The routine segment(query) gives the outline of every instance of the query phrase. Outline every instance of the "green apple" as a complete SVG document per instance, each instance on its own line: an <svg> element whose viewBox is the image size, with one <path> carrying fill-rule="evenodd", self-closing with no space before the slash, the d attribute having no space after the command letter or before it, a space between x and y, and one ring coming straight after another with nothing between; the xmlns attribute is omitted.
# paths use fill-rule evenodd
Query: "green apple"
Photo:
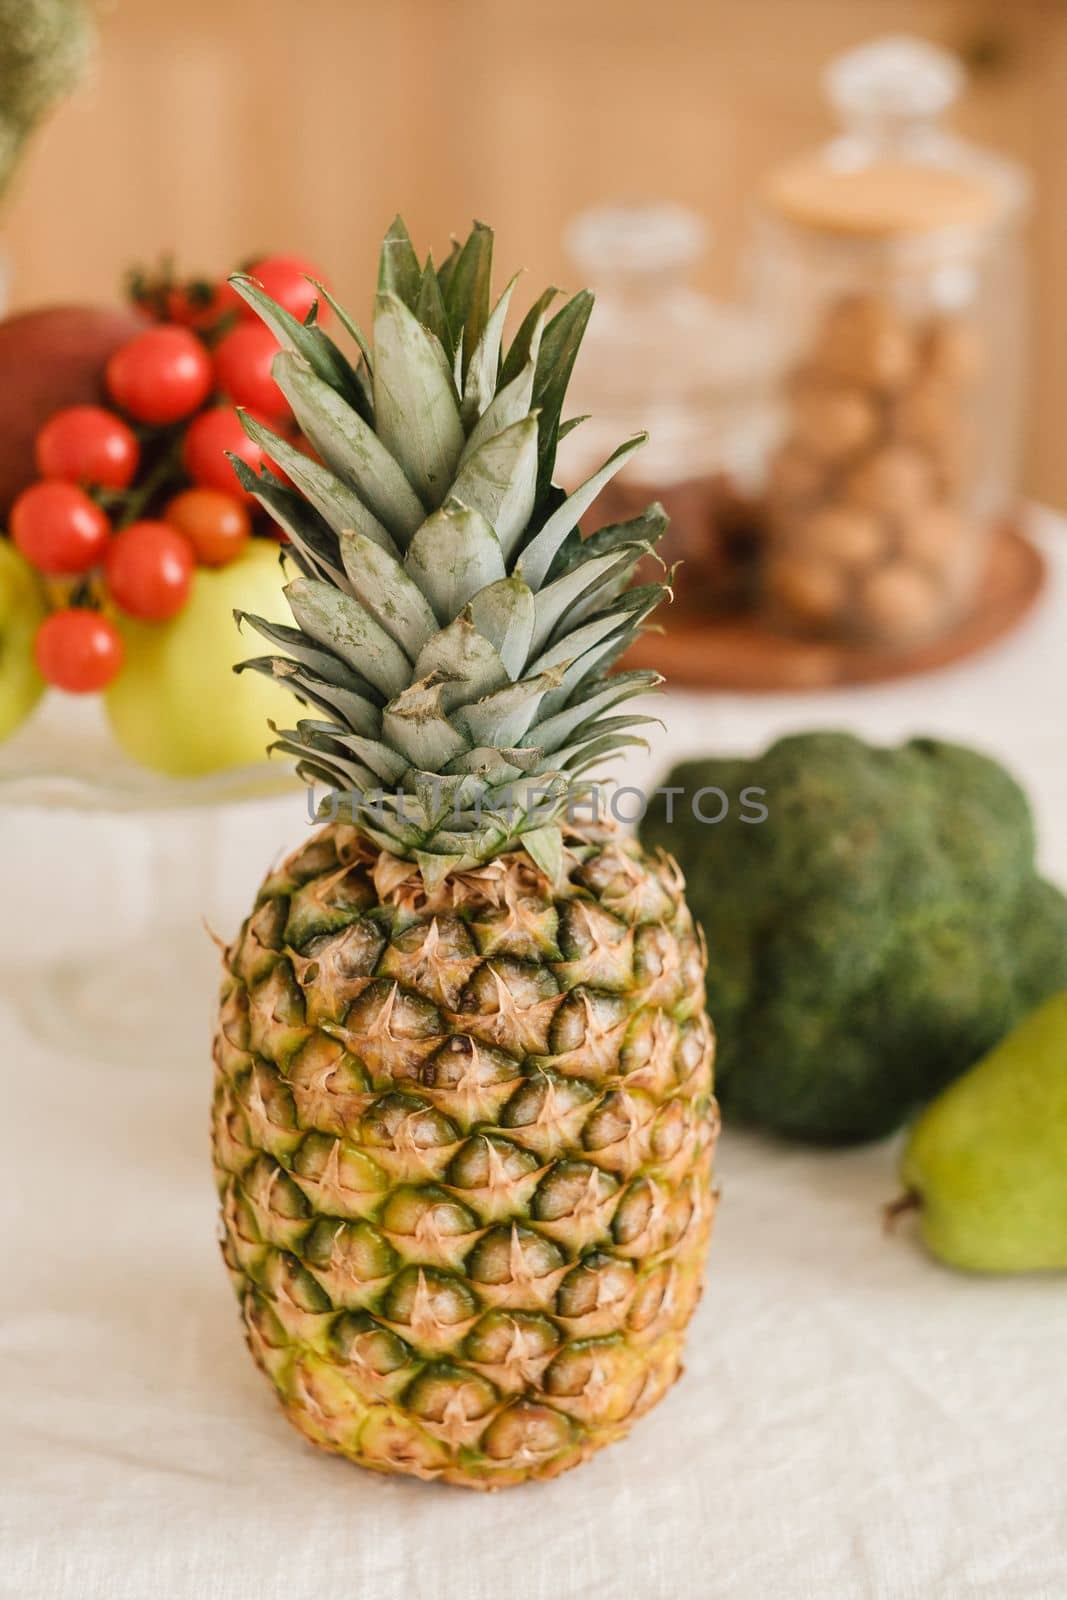
<svg viewBox="0 0 1067 1600"><path fill-rule="evenodd" d="M296 709L291 693L256 672L233 673L233 665L259 653L253 637L239 631L232 615L235 607L276 622L293 622L282 592L286 579L273 540L254 540L236 560L218 569L197 568L188 602L176 617L165 623L144 623L125 618L118 620L126 651L123 668L105 696L110 724L123 751L141 764L174 776L195 776L264 760L271 735L268 718L289 726Z"/></svg>
<svg viewBox="0 0 1067 1600"><path fill-rule="evenodd" d="M36 667L33 650L34 636L46 612L44 593L37 574L7 538L0 537L0 740L5 738L31 713L46 687Z"/></svg>

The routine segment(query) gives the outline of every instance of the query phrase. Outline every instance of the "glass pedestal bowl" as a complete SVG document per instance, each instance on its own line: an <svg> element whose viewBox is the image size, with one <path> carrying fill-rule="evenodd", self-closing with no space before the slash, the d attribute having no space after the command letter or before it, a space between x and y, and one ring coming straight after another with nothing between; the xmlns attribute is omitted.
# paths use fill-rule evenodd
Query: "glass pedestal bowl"
<svg viewBox="0 0 1067 1600"><path fill-rule="evenodd" d="M230 939L272 861L297 842L309 823L304 793L287 764L278 760L192 779L171 779L140 767L121 755L108 729L98 700L53 695L0 749L0 853L8 914L0 931L2 987L25 1030L37 1040L73 1054L147 1069L182 1058L204 1059L220 968L217 941Z"/></svg>

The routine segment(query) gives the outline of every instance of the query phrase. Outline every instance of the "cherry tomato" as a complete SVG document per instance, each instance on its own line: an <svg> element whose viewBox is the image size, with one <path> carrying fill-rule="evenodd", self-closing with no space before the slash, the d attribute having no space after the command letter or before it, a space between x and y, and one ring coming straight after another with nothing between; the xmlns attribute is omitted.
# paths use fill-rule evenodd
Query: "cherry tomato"
<svg viewBox="0 0 1067 1600"><path fill-rule="evenodd" d="M213 329L224 316L238 312L242 303L234 288L226 281L216 284L203 280L196 280L189 283L171 286L166 293L167 314L171 322L199 331Z"/></svg>
<svg viewBox="0 0 1067 1600"><path fill-rule="evenodd" d="M314 302L319 299L319 319L323 321L329 308L309 278L325 281L323 273L310 261L294 255L272 255L262 259L249 268L248 275L261 286L266 293L299 321L303 322ZM242 301L242 314L247 319L257 318L257 313Z"/></svg>
<svg viewBox="0 0 1067 1600"><path fill-rule="evenodd" d="M187 539L167 522L145 520L133 523L119 532L111 542L105 565L105 576L109 592L122 610L141 621L162 621L171 618L181 610L188 597L194 570L194 553Z"/></svg>
<svg viewBox="0 0 1067 1600"><path fill-rule="evenodd" d="M122 347L109 360L106 371L106 385L111 398L120 408L138 421L158 425L168 424L185 418L205 403L213 387L213 365L205 347L189 329L165 324L146 329Z"/></svg>
<svg viewBox="0 0 1067 1600"><path fill-rule="evenodd" d="M261 321L240 323L220 341L214 353L217 384L237 405L251 408L268 417L278 418L290 415L288 403L271 374L272 363L279 350L278 341Z"/></svg>
<svg viewBox="0 0 1067 1600"><path fill-rule="evenodd" d="M221 566L233 560L245 546L251 533L251 521L245 504L235 493L209 488L196 488L183 491L170 501L164 512L164 519L188 540L200 565Z"/></svg>
<svg viewBox="0 0 1067 1600"><path fill-rule="evenodd" d="M68 608L51 614L42 623L36 634L34 652L38 669L47 683L71 693L85 693L103 690L117 675L123 662L123 644L115 625L97 611L84 608Z"/></svg>
<svg viewBox="0 0 1067 1600"><path fill-rule="evenodd" d="M109 539L110 524L107 516L82 489L67 483L47 481L33 484L18 497L11 511L10 528L12 539L25 558L41 572L52 575L74 575L88 571L102 559Z"/></svg>
<svg viewBox="0 0 1067 1600"><path fill-rule="evenodd" d="M137 438L122 419L99 406L77 405L56 412L38 432L35 444L35 457L38 470L43 478L112 489L126 489L136 474L140 454Z"/></svg>
<svg viewBox="0 0 1067 1600"><path fill-rule="evenodd" d="M236 411L228 407L217 407L206 411L192 421L186 433L182 453L182 460L186 471L195 484L247 499L247 494L240 486L225 452L232 452L243 460L255 471L267 460L261 448L245 433Z"/></svg>

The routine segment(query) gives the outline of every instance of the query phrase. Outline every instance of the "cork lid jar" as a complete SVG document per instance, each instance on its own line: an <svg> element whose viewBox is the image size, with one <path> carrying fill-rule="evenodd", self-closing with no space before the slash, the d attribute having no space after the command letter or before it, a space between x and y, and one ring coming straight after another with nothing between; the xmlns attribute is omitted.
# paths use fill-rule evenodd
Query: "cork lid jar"
<svg viewBox="0 0 1067 1600"><path fill-rule="evenodd" d="M770 454L766 487L771 525L763 587L770 617L782 626L906 647L946 629L966 610L984 570L992 530L1010 511L1017 491L1025 321L1021 233L1030 195L1027 179L1013 163L959 139L941 121L964 85L956 58L920 40L894 36L857 49L831 63L824 84L843 128L828 145L787 162L769 175L761 196L754 255L757 300L786 347L777 445Z"/></svg>

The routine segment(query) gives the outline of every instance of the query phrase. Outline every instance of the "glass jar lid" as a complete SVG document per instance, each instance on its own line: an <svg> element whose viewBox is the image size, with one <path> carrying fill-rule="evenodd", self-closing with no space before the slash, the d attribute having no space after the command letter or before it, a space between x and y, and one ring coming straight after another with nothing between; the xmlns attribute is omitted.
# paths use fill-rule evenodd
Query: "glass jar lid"
<svg viewBox="0 0 1067 1600"><path fill-rule="evenodd" d="M830 234L873 239L902 239L947 231L979 236L1025 209L1030 186L1023 170L1003 157L970 144L943 128L938 120L957 98L965 78L958 59L924 40L895 35L866 44L833 60L824 74L824 88L844 128L828 146L790 162L771 175L763 198L771 211L800 226Z"/></svg>

